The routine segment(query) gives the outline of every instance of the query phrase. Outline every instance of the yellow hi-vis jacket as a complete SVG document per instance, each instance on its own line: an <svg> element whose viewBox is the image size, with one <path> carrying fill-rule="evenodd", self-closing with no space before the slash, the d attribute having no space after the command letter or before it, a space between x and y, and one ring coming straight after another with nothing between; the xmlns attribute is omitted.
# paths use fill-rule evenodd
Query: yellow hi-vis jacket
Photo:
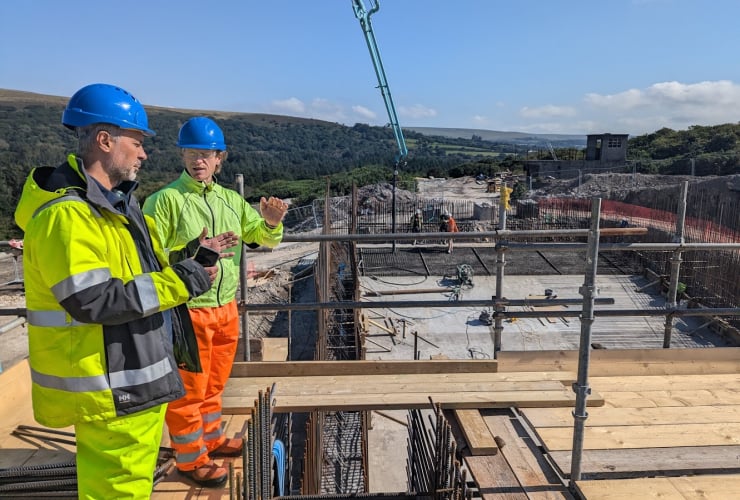
<svg viewBox="0 0 740 500"><path fill-rule="evenodd" d="M164 267L164 252L157 240L150 237L152 221L145 219L132 192L136 182L126 182L117 187L121 203L114 206L96 181L88 176L79 159L70 154L67 162L56 168L42 167L34 169L27 179L15 215L16 222L24 231L24 268L33 406L36 421L50 427L62 427L85 421L104 420L141 411L180 398L185 393L173 354L172 326L181 327L185 321L192 329L186 309L171 309L202 293L210 287L208 273L197 263L191 260Z"/></svg>
<svg viewBox="0 0 740 500"><path fill-rule="evenodd" d="M198 238L204 227L208 227L208 237L213 237L228 231L234 231L249 247L265 246L271 248L277 246L282 239L283 229L282 222L274 229L268 228L257 210L251 207L239 193L234 190L225 188L215 182L207 184L194 179L184 170L179 178L146 198L143 207L144 213L154 218L162 241L169 252L171 262L193 255L199 243ZM227 250L236 253L233 257L219 259L219 273L211 289L187 304L190 308L222 306L234 300L239 282L241 244Z"/></svg>

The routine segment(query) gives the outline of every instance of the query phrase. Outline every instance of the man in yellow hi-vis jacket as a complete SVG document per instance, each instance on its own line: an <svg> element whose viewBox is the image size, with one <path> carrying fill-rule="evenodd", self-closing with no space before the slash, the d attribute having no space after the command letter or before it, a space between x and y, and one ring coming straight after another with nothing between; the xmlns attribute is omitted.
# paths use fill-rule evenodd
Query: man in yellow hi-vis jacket
<svg viewBox="0 0 740 500"><path fill-rule="evenodd" d="M217 272L216 266L204 267L192 258L168 265L151 219L144 217L133 194L136 174L147 157L143 147L144 137L152 135L143 106L128 92L110 84L91 84L74 93L63 114L62 123L77 133L79 150L56 168L42 166L31 171L15 213L16 222L24 231L24 266L34 418L50 428L74 425L77 445L77 472L79 499L150 499L167 403L183 396L184 390L172 341L192 326L183 303L208 291Z"/></svg>

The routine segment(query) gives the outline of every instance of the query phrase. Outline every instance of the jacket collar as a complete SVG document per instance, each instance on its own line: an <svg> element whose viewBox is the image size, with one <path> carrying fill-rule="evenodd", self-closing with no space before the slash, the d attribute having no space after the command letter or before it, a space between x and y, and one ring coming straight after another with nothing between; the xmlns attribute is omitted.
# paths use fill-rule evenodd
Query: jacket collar
<svg viewBox="0 0 740 500"><path fill-rule="evenodd" d="M89 175L84 167L83 160L71 153L67 159L70 167L80 176L84 179L86 186L86 196L88 201L100 207L116 213L121 213L122 211L115 207L111 202L112 193ZM114 188L114 190L119 192L121 196L125 198L127 205L133 191L138 187L138 181L125 181Z"/></svg>
<svg viewBox="0 0 740 500"><path fill-rule="evenodd" d="M200 193L207 193L213 191L218 185L217 180L214 175L212 182L208 184L204 182L196 180L190 176L187 170L183 170L180 177L180 182L190 191Z"/></svg>

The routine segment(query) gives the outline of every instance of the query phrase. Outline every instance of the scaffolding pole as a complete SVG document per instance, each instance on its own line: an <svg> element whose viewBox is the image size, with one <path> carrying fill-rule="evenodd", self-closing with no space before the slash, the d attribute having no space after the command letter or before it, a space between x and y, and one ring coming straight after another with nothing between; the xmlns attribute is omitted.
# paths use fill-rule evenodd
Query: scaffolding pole
<svg viewBox="0 0 740 500"><path fill-rule="evenodd" d="M246 304L248 300L248 277L247 256L246 247L242 244L240 247L241 254L240 269L240 291L239 304ZM249 311L245 310L241 317L241 328L244 341L244 352L243 357L244 361L251 361L250 335L249 328ZM237 190L241 197L244 198L244 179L243 174L236 174L235 182L237 186Z"/></svg>
<svg viewBox="0 0 740 500"><path fill-rule="evenodd" d="M666 298L666 308L670 310L676 308L677 304L677 297L680 274L680 268L682 260L682 251L679 247L673 253L671 258L669 287ZM684 235L688 188L688 180L682 184L681 194L679 202L679 211L676 223L676 233L674 241L680 245L684 244ZM663 347L670 349L673 325L673 315L669 313L665 317L664 338Z"/></svg>
<svg viewBox="0 0 740 500"><path fill-rule="evenodd" d="M497 257L496 262L496 299L503 299L503 290L504 274L506 262L506 252L507 246L504 244L496 244L496 253ZM493 330L494 336L493 342L494 346L493 351L493 358L496 360L501 349L503 328L503 324L505 307L498 304L494 309L494 326ZM499 230L505 231L507 222L506 204L501 200L499 206ZM502 190L506 190L506 185L503 183Z"/></svg>
<svg viewBox="0 0 740 500"><path fill-rule="evenodd" d="M590 360L592 325L594 321L594 303L598 292L596 285L599 245L599 218L601 206L601 199L592 199L591 226L588 241L589 248L586 259L586 268L583 285L579 291L583 298L582 314L580 318L581 328L578 363L577 380L573 387L576 397L575 408L573 412L574 422L570 486L572 491L575 487L575 481L580 480L581 472L581 461L584 437L585 422L588 416L586 409L587 398L591 391L588 382L588 375Z"/></svg>

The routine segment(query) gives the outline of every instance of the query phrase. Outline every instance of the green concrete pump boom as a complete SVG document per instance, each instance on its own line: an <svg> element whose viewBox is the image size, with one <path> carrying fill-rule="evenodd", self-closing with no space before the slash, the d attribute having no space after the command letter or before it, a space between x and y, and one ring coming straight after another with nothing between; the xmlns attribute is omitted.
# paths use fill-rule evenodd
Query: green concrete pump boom
<svg viewBox="0 0 740 500"><path fill-rule="evenodd" d="M363 0L352 0L355 15L359 21L362 28L373 63L381 92L384 100L391 126L392 126L399 151L396 157L396 166L401 162L408 152L403 133L398 120L383 66L370 19L371 15L379 10L379 5L378 0L370 0L372 7L369 11L365 8Z"/></svg>

